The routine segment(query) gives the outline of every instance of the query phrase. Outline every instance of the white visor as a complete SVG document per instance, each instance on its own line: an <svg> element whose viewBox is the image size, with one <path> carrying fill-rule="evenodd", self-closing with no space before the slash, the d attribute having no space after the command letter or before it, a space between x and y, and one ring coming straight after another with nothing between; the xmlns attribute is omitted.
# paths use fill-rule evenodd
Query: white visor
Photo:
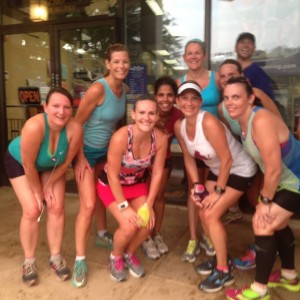
<svg viewBox="0 0 300 300"><path fill-rule="evenodd" d="M201 91L202 91L200 87L196 84L192 82L187 82L183 83L178 89L178 93L176 94L180 95L181 94L185 91L189 89L191 89L197 92L198 94L199 92L199 96L202 97L201 95Z"/></svg>

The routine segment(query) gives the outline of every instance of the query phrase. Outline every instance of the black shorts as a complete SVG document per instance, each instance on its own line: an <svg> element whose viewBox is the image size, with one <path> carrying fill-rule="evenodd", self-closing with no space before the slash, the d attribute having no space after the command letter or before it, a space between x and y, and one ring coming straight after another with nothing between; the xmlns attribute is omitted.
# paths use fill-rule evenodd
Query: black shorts
<svg viewBox="0 0 300 300"><path fill-rule="evenodd" d="M25 175L25 172L23 166L10 154L8 150L7 150L4 157L4 164L8 178L14 178Z"/></svg>
<svg viewBox="0 0 300 300"><path fill-rule="evenodd" d="M290 191L285 189L279 189L276 193L274 197L273 202L280 206L281 207L291 212L299 212L300 210L300 194L295 192Z"/></svg>
<svg viewBox="0 0 300 300"><path fill-rule="evenodd" d="M198 169L208 168L204 161L200 159L195 159L196 163Z"/></svg>
<svg viewBox="0 0 300 300"><path fill-rule="evenodd" d="M244 177L232 174L230 174L227 182L226 185L227 186L240 191L244 192L248 190L248 189L251 185L255 177L256 176L248 177ZM217 181L218 177L215 174L210 171L209 171L208 175L207 180L216 181Z"/></svg>

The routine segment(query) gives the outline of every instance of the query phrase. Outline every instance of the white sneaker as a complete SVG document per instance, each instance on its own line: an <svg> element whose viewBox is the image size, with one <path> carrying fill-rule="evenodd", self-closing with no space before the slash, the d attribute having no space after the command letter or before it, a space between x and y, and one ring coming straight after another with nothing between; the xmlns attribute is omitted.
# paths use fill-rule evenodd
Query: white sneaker
<svg viewBox="0 0 300 300"><path fill-rule="evenodd" d="M142 248L144 252L147 257L147 258L152 259L156 259L160 257L160 254L157 248L155 243L151 237L150 237L145 241L143 242L142 247Z"/></svg>
<svg viewBox="0 0 300 300"><path fill-rule="evenodd" d="M153 239L156 245L157 249L161 255L166 254L168 251L168 247L164 241L161 235L159 233L153 238L155 239Z"/></svg>

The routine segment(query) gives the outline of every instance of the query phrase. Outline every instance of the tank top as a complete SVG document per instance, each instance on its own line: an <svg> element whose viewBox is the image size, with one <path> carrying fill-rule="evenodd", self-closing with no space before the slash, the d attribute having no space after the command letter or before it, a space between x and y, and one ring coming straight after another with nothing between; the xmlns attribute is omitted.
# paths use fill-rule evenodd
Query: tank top
<svg viewBox="0 0 300 300"><path fill-rule="evenodd" d="M54 167L61 164L65 161L66 157L68 151L69 143L67 138L66 127L61 130L57 147L56 151L52 154L50 153L49 148L49 132L48 117L46 113L44 113L45 130L45 134L42 142L40 148L35 164L38 171L39 172L50 170ZM11 141L8 147L9 152L22 166L21 147L21 142L22 134Z"/></svg>
<svg viewBox="0 0 300 300"><path fill-rule="evenodd" d="M155 157L156 151L156 147L155 134L153 129L151 132L151 147L149 154L145 158L141 159L135 159L133 152L133 124L128 125L128 144L126 153L123 155L119 177L121 185L127 186L142 182L145 182L147 178L147 174L146 170L152 165ZM108 184L107 173L107 164L106 164L102 173L99 179L106 184Z"/></svg>
<svg viewBox="0 0 300 300"><path fill-rule="evenodd" d="M217 176L219 175L220 163L220 159L212 146L206 138L204 134L202 124L204 115L207 112L199 111L196 126L196 133L193 141L189 140L186 133L186 119L183 119L181 126L181 133L184 141L191 156L203 160L210 170L213 173ZM230 172L230 174L233 174L244 177L250 177L254 176L257 170L255 162L252 159L243 149L242 144L238 142L225 125L223 124L226 132L226 136L228 145L232 155L233 161Z"/></svg>
<svg viewBox="0 0 300 300"><path fill-rule="evenodd" d="M281 149L282 167L282 171L279 183L279 188L283 188L291 191L300 193L300 142L290 133L288 141L280 145ZM242 141L245 149L251 156L259 166L262 172L265 173L265 167L262 160L261 155L253 139L251 132L252 132L253 120L255 116L256 112L264 108L260 107L254 107L250 116L248 123L248 127L247 131L246 136Z"/></svg>
<svg viewBox="0 0 300 300"><path fill-rule="evenodd" d="M201 110L208 111L212 113L218 118L218 105L220 101L221 97L219 89L217 87L215 79L215 72L213 71L209 71L209 84L203 90L202 88L201 96L202 94L203 103L201 109ZM187 75L186 74L181 77L181 83L185 82L186 81L186 77Z"/></svg>
<svg viewBox="0 0 300 300"><path fill-rule="evenodd" d="M95 148L105 148L108 146L111 136L115 130L117 123L125 114L126 90L124 83L123 86L122 96L119 98L115 95L108 84L104 78L99 79L95 82L100 82L104 87L105 93L105 97L104 102L100 105L96 106L92 112L89 118L84 125L84 144L90 147Z"/></svg>

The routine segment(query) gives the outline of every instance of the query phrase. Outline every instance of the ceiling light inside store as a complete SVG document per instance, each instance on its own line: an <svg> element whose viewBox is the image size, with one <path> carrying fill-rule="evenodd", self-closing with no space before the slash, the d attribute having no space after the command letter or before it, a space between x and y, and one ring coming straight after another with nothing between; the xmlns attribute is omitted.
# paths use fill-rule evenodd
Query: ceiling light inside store
<svg viewBox="0 0 300 300"><path fill-rule="evenodd" d="M168 56L171 54L166 50L155 50L153 51L156 55L163 56Z"/></svg>
<svg viewBox="0 0 300 300"><path fill-rule="evenodd" d="M42 1L32 1L31 5L30 3L30 8L29 12L30 16L30 20L35 22L46 21L48 20L48 10L47 5L42 3Z"/></svg>
<svg viewBox="0 0 300 300"><path fill-rule="evenodd" d="M155 0L147 0L145 1L148 6L149 6L152 11L156 16L163 15L164 15L164 13L160 6L158 4Z"/></svg>
<svg viewBox="0 0 300 300"><path fill-rule="evenodd" d="M176 64L179 62L177 60L173 59L165 59L164 61L165 63L171 65Z"/></svg>

